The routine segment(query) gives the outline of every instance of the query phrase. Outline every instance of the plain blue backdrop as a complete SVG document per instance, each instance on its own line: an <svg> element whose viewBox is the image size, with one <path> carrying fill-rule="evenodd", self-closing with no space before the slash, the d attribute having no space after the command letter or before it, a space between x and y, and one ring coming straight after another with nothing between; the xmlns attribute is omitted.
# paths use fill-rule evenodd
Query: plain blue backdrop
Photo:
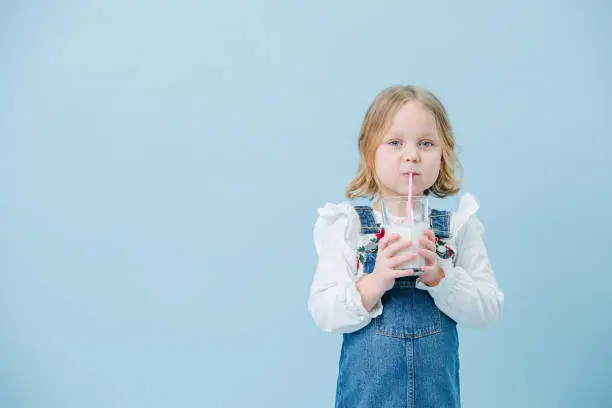
<svg viewBox="0 0 612 408"><path fill-rule="evenodd" d="M465 407L612 407L611 307L608 298L612 281L609 254L611 184L612 4L606 1L421 2L157 1L3 2L0 8L0 231L0 406L8 408L307 407L332 407L341 336L318 331L307 311L307 295L316 263L312 232L318 206L342 200L344 188L357 169L356 139L363 116L374 95L390 84L417 84L433 90L450 112L465 169L465 190L479 196L487 246L506 301L503 319L490 329L460 329L462 394ZM455 210L459 196L435 204Z"/></svg>

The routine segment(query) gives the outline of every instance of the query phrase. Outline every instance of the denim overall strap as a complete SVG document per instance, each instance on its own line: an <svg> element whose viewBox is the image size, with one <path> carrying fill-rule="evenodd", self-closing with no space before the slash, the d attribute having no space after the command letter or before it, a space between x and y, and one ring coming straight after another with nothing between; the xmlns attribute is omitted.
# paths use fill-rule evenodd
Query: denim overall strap
<svg viewBox="0 0 612 408"><path fill-rule="evenodd" d="M450 238L450 212L436 209L430 209L430 225L438 238ZM359 216L361 224L361 233L368 234L376 233L380 231L380 227L375 220L372 207L366 206L354 206L355 209Z"/></svg>
<svg viewBox="0 0 612 408"><path fill-rule="evenodd" d="M368 206L356 206L354 207L360 218L361 224L361 233L366 234L370 234L379 232L380 228L377 224L374 217L372 208Z"/></svg>
<svg viewBox="0 0 612 408"><path fill-rule="evenodd" d="M446 239L450 237L450 212L441 210L431 209L430 212L430 224L436 236L441 239Z"/></svg>

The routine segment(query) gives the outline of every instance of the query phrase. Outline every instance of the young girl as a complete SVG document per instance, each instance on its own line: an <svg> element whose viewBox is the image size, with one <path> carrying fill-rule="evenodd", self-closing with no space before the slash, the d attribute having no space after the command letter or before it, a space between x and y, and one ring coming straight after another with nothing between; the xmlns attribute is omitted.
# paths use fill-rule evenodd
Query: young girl
<svg viewBox="0 0 612 408"><path fill-rule="evenodd" d="M346 194L349 199L364 197L372 200L373 206L353 206L349 203L327 204L321 208L314 229L314 238L318 261L308 301L308 308L316 324L324 331L343 333L336 393L336 408L426 407L460 407L459 366L457 324L468 326L486 326L500 318L504 297L497 285L483 240L484 228L475 214L479 207L477 199L469 193L462 195L458 212L431 210L431 226L417 242L403 241L395 234L386 234L382 227L381 198L408 195L410 178L414 195L448 196L459 192L458 179L453 175L458 162L454 148L455 142L445 108L435 96L425 89L409 86L398 86L384 89L371 104L362 125L358 143L360 158L358 174L348 186ZM419 277L413 270L395 269L418 255L402 250L413 246L426 262Z"/></svg>

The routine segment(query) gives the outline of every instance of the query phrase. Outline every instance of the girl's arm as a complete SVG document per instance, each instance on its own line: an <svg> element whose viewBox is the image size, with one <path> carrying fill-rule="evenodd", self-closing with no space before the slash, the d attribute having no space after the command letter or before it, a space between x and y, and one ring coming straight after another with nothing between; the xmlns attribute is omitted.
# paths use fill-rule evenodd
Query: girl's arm
<svg viewBox="0 0 612 408"><path fill-rule="evenodd" d="M484 229L481 223L475 215L471 215L465 224L460 229L455 240L457 251L457 258L454 264L451 259L442 260L441 265L446 276L435 287L428 287L420 283L418 286L429 291L438 307L442 311L461 325L476 327L484 327L498 320L501 315L504 299L504 295L497 285L483 239Z"/></svg>
<svg viewBox="0 0 612 408"><path fill-rule="evenodd" d="M357 259L355 249L358 244L360 223L358 215L349 203L335 205L329 204L319 210L319 217L315 223L314 238L318 261L310 291L308 302L308 309L318 327L324 331L346 333L356 331L367 325L372 318L382 314L382 305L380 301L367 303L376 303L369 313L365 308L360 294L355 283L362 277L357 274Z"/></svg>

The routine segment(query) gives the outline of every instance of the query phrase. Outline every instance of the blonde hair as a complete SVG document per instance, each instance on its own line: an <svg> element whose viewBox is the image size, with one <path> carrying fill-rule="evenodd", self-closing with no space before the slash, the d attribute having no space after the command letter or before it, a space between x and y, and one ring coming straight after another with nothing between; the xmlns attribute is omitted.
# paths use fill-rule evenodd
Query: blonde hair
<svg viewBox="0 0 612 408"><path fill-rule="evenodd" d="M425 195L432 194L440 198L455 194L460 190L460 179L455 176L455 169L462 167L455 149L455 140L446 110L438 98L426 89L414 86L393 86L385 89L377 95L368 110L362 124L358 141L358 146L360 157L357 175L351 180L346 189L346 196L350 199L364 197L372 199L380 194L379 182L376 177L374 160L376 150L380 144L383 136L388 130L397 112L407 103L411 101L418 101L431 112L434 117L437 129L442 141L442 163L439 176L433 186L425 191Z"/></svg>

